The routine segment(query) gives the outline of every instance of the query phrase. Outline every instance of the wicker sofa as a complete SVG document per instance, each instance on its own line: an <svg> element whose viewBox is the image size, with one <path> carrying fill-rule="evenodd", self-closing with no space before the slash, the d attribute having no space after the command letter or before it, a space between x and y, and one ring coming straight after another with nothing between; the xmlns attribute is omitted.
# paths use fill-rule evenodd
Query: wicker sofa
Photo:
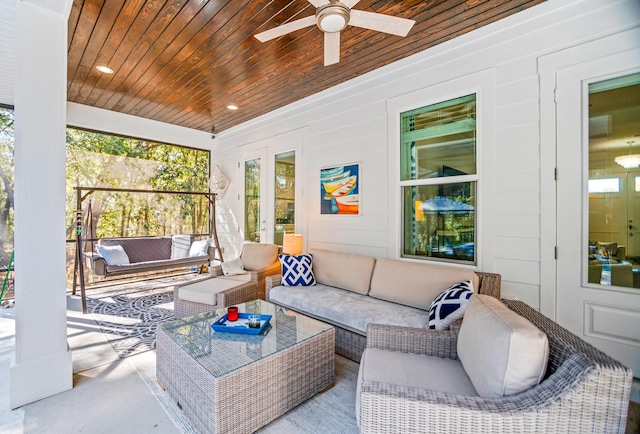
<svg viewBox="0 0 640 434"><path fill-rule="evenodd" d="M504 304L512 311L524 317L545 334L548 340L548 361L540 383L521 392L503 397L486 398L417 387L368 379L363 374L359 376L356 408L361 433L432 433L485 432L520 433L625 433L632 374L630 370L522 302L504 300ZM442 359L458 360L458 339L462 328L440 331L371 324L368 329L367 350L360 368L369 363L369 349L403 353L410 357L416 355ZM462 324L463 328L469 316L469 310Z"/></svg>
<svg viewBox="0 0 640 434"><path fill-rule="evenodd" d="M501 278L498 274L478 272L460 268L444 267L384 258L378 259L368 256L312 248L312 266L317 284L312 287L298 287L280 286L281 275L266 277L266 300L328 323L336 327L336 353L359 362L367 340L367 325L372 322L404 326L425 327L428 323L430 302L441 292L450 286L465 280L472 280L476 292L499 298Z"/></svg>

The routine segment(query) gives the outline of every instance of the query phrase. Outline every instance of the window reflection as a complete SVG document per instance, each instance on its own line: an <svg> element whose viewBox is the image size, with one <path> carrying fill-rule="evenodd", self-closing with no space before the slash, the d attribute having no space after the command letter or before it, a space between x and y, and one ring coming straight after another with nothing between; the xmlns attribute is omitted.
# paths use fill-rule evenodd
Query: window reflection
<svg viewBox="0 0 640 434"><path fill-rule="evenodd" d="M640 165L640 73L625 76L589 84L589 188L588 192L589 224L587 267L588 283L615 286L640 288L640 194L639 189Z"/></svg>

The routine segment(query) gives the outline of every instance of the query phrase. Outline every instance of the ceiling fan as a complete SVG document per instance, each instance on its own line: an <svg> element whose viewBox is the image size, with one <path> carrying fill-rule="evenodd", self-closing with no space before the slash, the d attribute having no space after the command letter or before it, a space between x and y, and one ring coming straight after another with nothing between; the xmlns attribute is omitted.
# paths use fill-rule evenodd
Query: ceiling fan
<svg viewBox="0 0 640 434"><path fill-rule="evenodd" d="M361 0L308 0L316 9L315 15L293 21L255 35L258 40L265 42L306 27L316 24L324 33L324 65L327 66L340 62L340 31L349 25L405 37L416 22L412 20L378 13L350 9Z"/></svg>

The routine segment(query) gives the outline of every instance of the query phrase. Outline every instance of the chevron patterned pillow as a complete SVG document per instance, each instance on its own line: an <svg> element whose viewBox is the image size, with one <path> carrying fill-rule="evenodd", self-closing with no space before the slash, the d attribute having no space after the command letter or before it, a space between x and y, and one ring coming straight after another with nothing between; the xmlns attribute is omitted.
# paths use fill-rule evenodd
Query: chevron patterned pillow
<svg viewBox="0 0 640 434"><path fill-rule="evenodd" d="M316 284L315 277L312 268L312 254L305 254L294 256L280 254L278 257L282 266L282 286L312 286Z"/></svg>
<svg viewBox="0 0 640 434"><path fill-rule="evenodd" d="M452 286L438 295L431 303L429 313L429 328L439 330L447 330L454 321L463 317L469 299L473 293L473 285L471 281L466 281Z"/></svg>

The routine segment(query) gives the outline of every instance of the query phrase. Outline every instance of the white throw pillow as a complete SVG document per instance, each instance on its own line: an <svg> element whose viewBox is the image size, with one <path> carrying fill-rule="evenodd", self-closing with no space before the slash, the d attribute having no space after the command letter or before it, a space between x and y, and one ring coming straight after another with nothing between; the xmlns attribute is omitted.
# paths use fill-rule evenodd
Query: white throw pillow
<svg viewBox="0 0 640 434"><path fill-rule="evenodd" d="M453 322L463 317L469 298L474 294L472 281L466 281L454 285L442 292L432 301L429 312L429 328L439 330L448 330Z"/></svg>
<svg viewBox="0 0 640 434"><path fill-rule="evenodd" d="M192 235L172 235L171 254L171 259L180 259L188 257L188 256L192 241Z"/></svg>
<svg viewBox="0 0 640 434"><path fill-rule="evenodd" d="M208 250L210 243L210 239L203 239L205 240L195 241L191 244L188 254L189 257L203 256L208 254Z"/></svg>
<svg viewBox="0 0 640 434"><path fill-rule="evenodd" d="M229 260L222 263L221 266L224 275L240 275L248 273L244 269L242 261L240 258L234 258L236 259Z"/></svg>
<svg viewBox="0 0 640 434"><path fill-rule="evenodd" d="M457 344L458 356L466 372L479 395L484 398L499 398L520 393L538 384L543 378L546 371L549 349L547 336L529 321L511 310L497 299L486 295L477 294L470 298L459 333Z"/></svg>
<svg viewBox="0 0 640 434"><path fill-rule="evenodd" d="M96 248L97 251L100 256L105 259L107 265L123 265L130 264L130 260L128 256L121 245L108 246L104 245L97 245Z"/></svg>

